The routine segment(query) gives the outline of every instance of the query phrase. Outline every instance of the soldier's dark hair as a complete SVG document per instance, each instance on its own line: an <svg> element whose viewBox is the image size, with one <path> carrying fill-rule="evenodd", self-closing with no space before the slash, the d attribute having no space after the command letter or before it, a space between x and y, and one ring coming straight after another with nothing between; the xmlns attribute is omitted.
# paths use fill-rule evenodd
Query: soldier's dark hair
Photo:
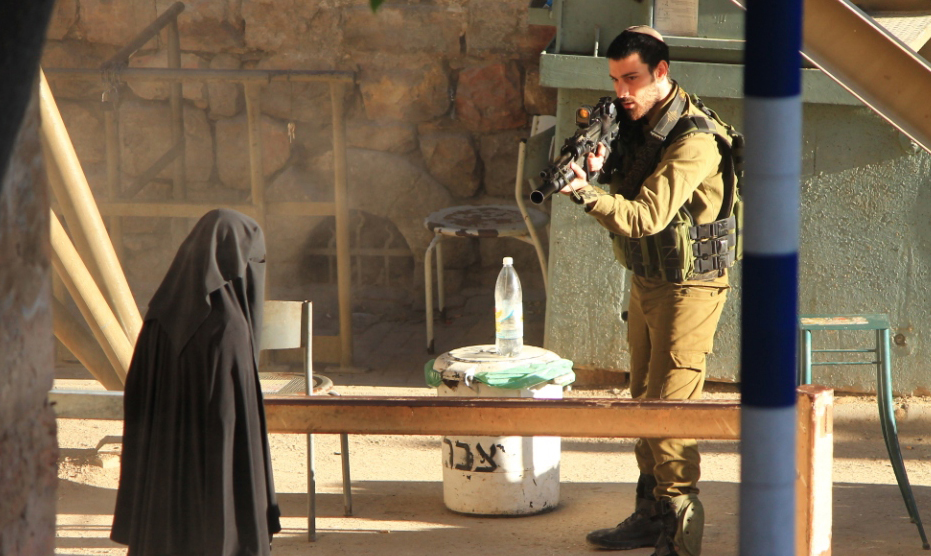
<svg viewBox="0 0 931 556"><path fill-rule="evenodd" d="M641 59L648 67L651 74L662 60L669 64L669 50L666 43L644 33L625 30L612 41L605 54L608 59L619 60L627 57L635 53L639 54Z"/></svg>

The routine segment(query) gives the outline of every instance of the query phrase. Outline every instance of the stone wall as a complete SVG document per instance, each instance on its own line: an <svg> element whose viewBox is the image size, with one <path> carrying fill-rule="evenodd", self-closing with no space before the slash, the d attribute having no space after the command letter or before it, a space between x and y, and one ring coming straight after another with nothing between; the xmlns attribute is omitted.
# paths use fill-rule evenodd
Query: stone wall
<svg viewBox="0 0 931 556"><path fill-rule="evenodd" d="M421 300L422 256L431 237L421 224L428 213L453 204L512 204L518 139L527 134L532 114L555 114L555 92L538 86L538 54L552 38L552 29L527 25L527 0L415 0L387 2L374 14L367 0L188 0L179 21L184 68L326 70L354 71L357 79L346 98L351 209L390 220L410 250L413 263L402 304ZM327 85L270 83L262 91L262 139L267 201L332 200L333 175L331 110ZM186 199L217 204L248 201L249 177L245 107L241 85L186 83L183 88L186 147ZM165 0L60 0L48 36L43 67L96 68L173 2ZM120 146L124 189L171 145L166 84L133 81L120 89ZM101 81L58 77L50 82L95 194L105 199L106 169ZM165 219L123 218L123 260L135 296L143 307L164 273L181 237ZM266 223L273 298L306 298L309 239L325 219L284 217ZM473 284L492 284L502 255L514 255L529 288L541 285L532 247L515 241L452 241L446 242L447 280L451 291ZM132 67L166 67L167 53L164 33L131 58ZM140 190L135 200L169 200L170 168Z"/></svg>
<svg viewBox="0 0 931 556"><path fill-rule="evenodd" d="M47 392L52 387L53 350L49 279L49 231L47 186L38 135L38 115L35 102L23 124L0 191L0 555L48 555L54 553L55 497L58 453L55 418L47 399Z"/></svg>

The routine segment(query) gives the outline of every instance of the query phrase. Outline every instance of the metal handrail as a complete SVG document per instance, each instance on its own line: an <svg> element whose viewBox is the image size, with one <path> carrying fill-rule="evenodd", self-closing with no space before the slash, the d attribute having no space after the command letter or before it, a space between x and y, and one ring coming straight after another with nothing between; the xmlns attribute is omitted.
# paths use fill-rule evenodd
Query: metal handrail
<svg viewBox="0 0 931 556"><path fill-rule="evenodd" d="M142 30L126 45L100 66L105 71L117 69L127 64L129 57L141 48L150 40L156 36L163 28L170 24L175 23L178 15L185 10L185 5L181 2L176 2L159 16L155 20Z"/></svg>
<svg viewBox="0 0 931 556"><path fill-rule="evenodd" d="M237 205L241 211L252 215L263 225L267 214L331 215L336 217L340 328L337 347L332 342L321 342L319 353L332 353L337 349L340 368L352 368L352 344L348 222L348 204L344 102L345 88L355 83L355 73L343 71L283 70L216 70L184 69L180 68L180 43L176 18L185 8L183 3L176 2L98 69L48 68L46 72L50 78L61 77L103 79L105 85L110 87L103 95L107 142L108 198L95 213L101 210L110 217L110 231L115 238L122 235L121 213L131 212L127 203L114 202L121 198L118 119L119 85L126 80L171 81L172 146L130 187L135 194L145 182L173 163L174 168L172 201L167 203L157 203L144 212L170 217L199 216L216 205L186 202L184 198L184 149L182 81L238 82L244 86L249 132L251 203ZM260 87L272 81L328 83L330 91L334 152L335 201L331 203L300 202L266 203L264 196L264 173L262 168L260 123L261 109ZM128 68L128 59L164 27L168 27L168 68ZM83 173L78 165L62 170L63 174ZM89 188L83 178L83 186L77 188L89 195ZM44 104L54 106L50 91ZM133 326L127 335L134 339ZM116 269L115 263L102 265ZM173 225L173 232L182 228ZM325 336L318 340L331 340Z"/></svg>
<svg viewBox="0 0 931 556"><path fill-rule="evenodd" d="M355 73L347 71L303 70L217 69L131 68L122 68L118 74L120 80L139 80L181 82L191 81L204 82L220 82L257 83L265 84L274 81L299 82L304 83L317 82L355 84ZM99 79L99 70L81 68L43 68L49 79L60 77L88 79Z"/></svg>

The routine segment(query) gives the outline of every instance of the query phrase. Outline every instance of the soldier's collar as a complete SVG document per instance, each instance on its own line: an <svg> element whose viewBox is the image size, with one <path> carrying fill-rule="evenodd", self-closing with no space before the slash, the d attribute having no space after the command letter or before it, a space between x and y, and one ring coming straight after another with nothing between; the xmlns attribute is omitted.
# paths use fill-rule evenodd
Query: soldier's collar
<svg viewBox="0 0 931 556"><path fill-rule="evenodd" d="M672 81L673 87L671 92L659 107L657 111L650 117L645 127L651 137L656 140L664 142L666 138L673 129L686 108L687 100L685 93L673 79Z"/></svg>

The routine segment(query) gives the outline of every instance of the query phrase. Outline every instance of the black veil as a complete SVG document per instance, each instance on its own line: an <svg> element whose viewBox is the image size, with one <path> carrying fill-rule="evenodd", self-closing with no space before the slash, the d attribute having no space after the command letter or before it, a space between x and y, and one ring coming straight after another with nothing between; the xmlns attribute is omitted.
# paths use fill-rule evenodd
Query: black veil
<svg viewBox="0 0 931 556"><path fill-rule="evenodd" d="M263 232L254 220L233 210L219 209L204 215L181 245L164 280L152 298L136 347L125 385L123 453L111 539L129 546L129 556L161 556L172 554L207 556L269 555L271 535L281 530L257 365L264 295L265 249Z"/></svg>

